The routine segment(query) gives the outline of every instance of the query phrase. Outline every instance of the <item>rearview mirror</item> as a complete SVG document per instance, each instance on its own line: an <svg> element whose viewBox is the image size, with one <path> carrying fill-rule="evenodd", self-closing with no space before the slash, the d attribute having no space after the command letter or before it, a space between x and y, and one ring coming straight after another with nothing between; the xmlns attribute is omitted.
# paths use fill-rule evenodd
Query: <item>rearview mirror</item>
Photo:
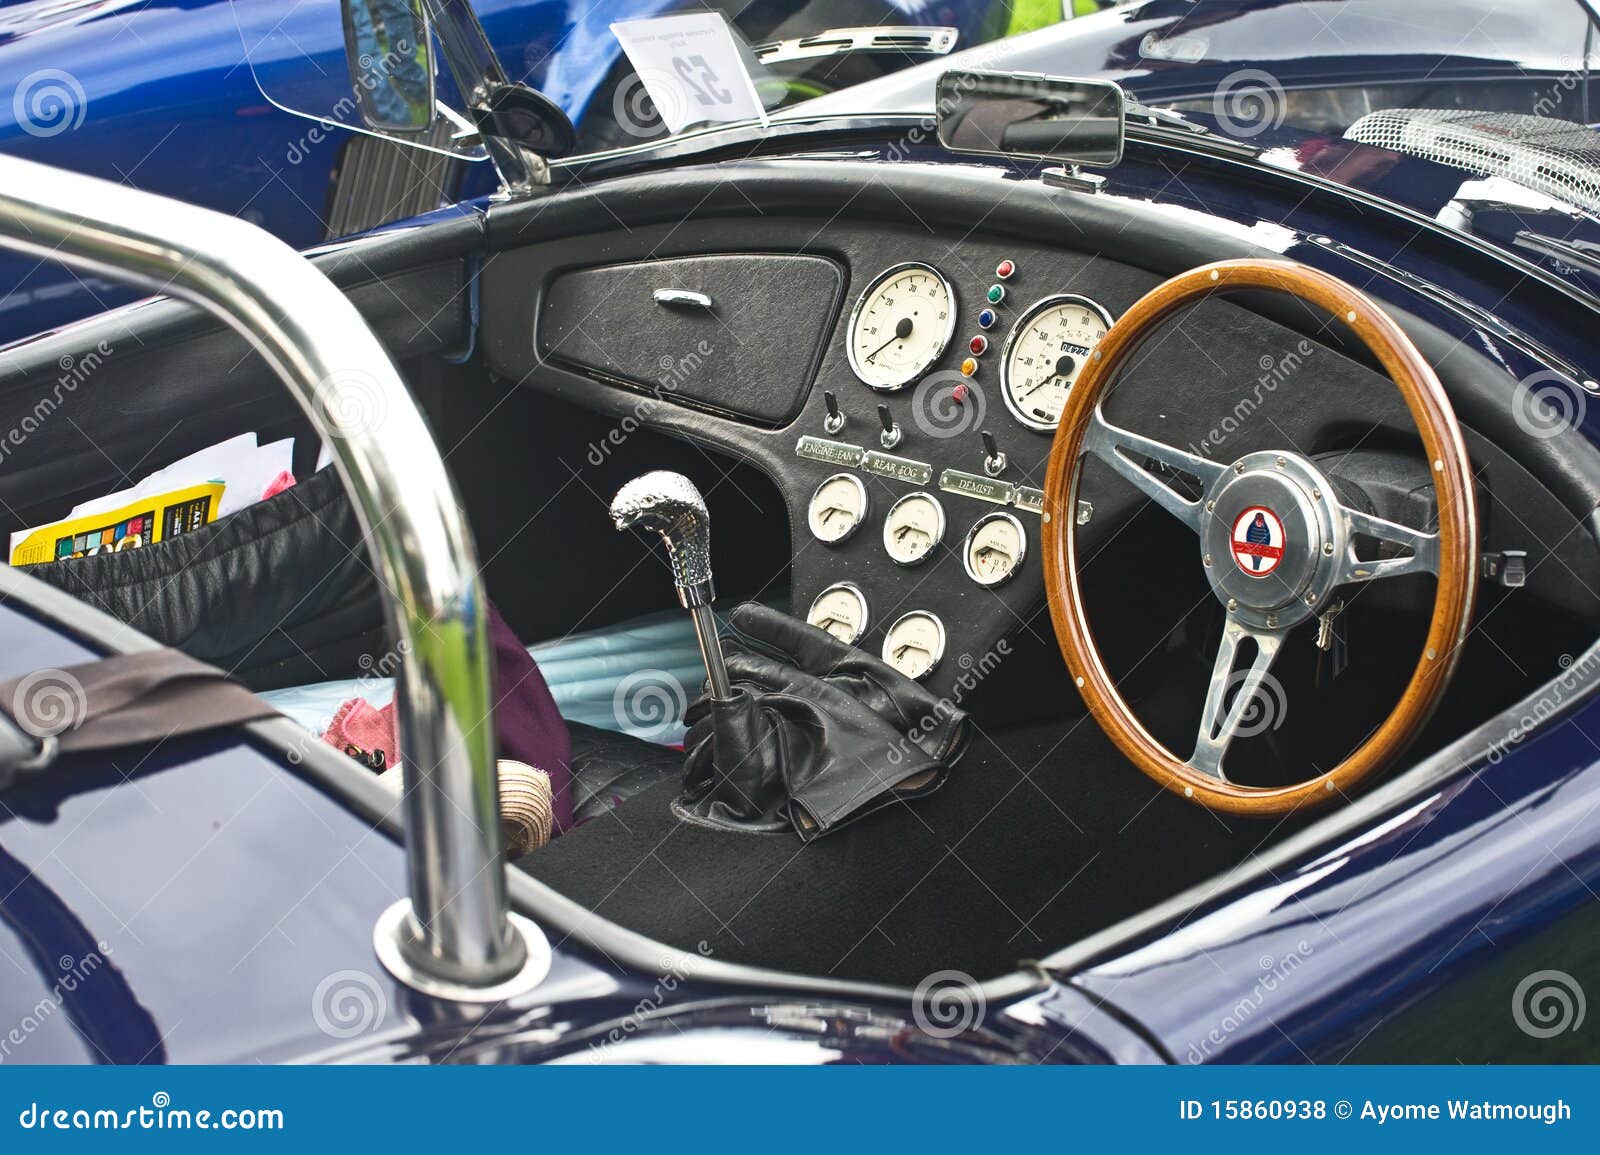
<svg viewBox="0 0 1600 1155"><path fill-rule="evenodd" d="M367 128L389 133L425 132L435 120L435 66L425 0L342 0L342 16L346 56L357 107Z"/></svg>
<svg viewBox="0 0 1600 1155"><path fill-rule="evenodd" d="M1058 160L1070 166L1110 167L1120 162L1123 152L1125 99L1121 86L1106 81L1078 80L1029 74L953 71L944 72L938 84L937 131L940 142L951 151Z"/></svg>

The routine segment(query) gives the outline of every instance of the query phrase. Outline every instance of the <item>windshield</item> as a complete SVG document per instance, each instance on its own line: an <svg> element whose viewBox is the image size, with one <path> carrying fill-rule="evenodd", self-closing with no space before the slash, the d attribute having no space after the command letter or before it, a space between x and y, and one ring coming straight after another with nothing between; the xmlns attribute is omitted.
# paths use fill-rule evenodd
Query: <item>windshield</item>
<svg viewBox="0 0 1600 1155"><path fill-rule="evenodd" d="M1337 135L1371 112L1400 108L1509 112L1588 124L1600 116L1600 102L1591 97L1591 75L1597 49L1591 13L1583 0L1131 0L1078 20L958 54L937 68L918 67L808 104L807 112L830 114L862 109L923 113L933 111L936 79L943 67L982 68L1108 79L1120 83L1134 101L1213 119L1229 136L1250 138L1281 127Z"/></svg>
<svg viewBox="0 0 1600 1155"><path fill-rule="evenodd" d="M604 0L566 5L532 0L474 0L471 6L508 79L535 89L555 103L576 126L578 154L621 148L718 123L757 121L794 104L846 90L1005 36L1056 24L1079 12L1097 11L1110 0L759 0L705 4L695 0ZM275 106L319 122L450 154L483 157L442 51L435 81L440 114L430 129L375 127L373 113L406 112L406 97L419 88L405 73L417 47L393 29L409 24L408 0L365 0L352 27L346 27L342 0L298 0L288 5L232 0L246 54L259 88Z"/></svg>
<svg viewBox="0 0 1600 1155"><path fill-rule="evenodd" d="M952 67L1116 80L1133 101L1189 115L1232 137L1254 139L1279 129L1355 137L1377 112L1396 109L1513 114L1588 126L1600 115L1591 76L1597 41L1586 0L980 0L781 0L712 4L696 0L612 0L563 6L524 0L477 0L471 5L509 80L542 92L574 122L576 154L610 151L727 123L765 123L780 117L933 112L938 77ZM387 16L404 12L409 0L361 0L376 13L377 27L343 28L341 0L297 0L285 14L279 5L234 0L252 69L272 103L321 121L372 133L373 109L408 107L389 62L410 63L406 53L383 52L374 93L353 100L346 37L384 44ZM437 69L439 115L431 130L383 133L422 147L481 157L484 152L448 69Z"/></svg>

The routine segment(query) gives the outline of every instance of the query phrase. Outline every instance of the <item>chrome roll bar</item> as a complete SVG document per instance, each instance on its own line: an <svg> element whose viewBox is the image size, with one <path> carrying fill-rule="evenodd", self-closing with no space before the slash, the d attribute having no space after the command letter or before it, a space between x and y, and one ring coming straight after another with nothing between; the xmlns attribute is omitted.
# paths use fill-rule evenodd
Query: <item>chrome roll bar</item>
<svg viewBox="0 0 1600 1155"><path fill-rule="evenodd" d="M310 262L260 228L232 217L98 179L0 155L0 245L184 299L214 313L263 355L328 445L358 514L401 662L396 684L404 757L404 808L409 894L381 917L374 937L379 956L398 978L438 996L474 1000L493 995L548 965L548 948L536 927L508 914L500 830L486 616L473 544L445 466L420 413L391 360L350 301Z"/></svg>

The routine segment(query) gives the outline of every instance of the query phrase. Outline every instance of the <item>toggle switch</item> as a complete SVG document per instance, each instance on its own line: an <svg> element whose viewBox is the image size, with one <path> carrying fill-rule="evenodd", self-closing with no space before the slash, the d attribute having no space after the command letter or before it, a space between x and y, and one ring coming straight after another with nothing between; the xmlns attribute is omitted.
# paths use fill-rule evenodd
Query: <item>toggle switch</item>
<svg viewBox="0 0 1600 1155"><path fill-rule="evenodd" d="M830 435L835 435L841 431L845 424L845 418L839 407L836 395L830 390L824 390L823 397L827 413L824 422L824 430Z"/></svg>
<svg viewBox="0 0 1600 1155"><path fill-rule="evenodd" d="M903 435L900 425L892 417L887 405L878 404L877 411L882 429L880 436L880 442L885 450L893 450L903 441Z"/></svg>
<svg viewBox="0 0 1600 1155"><path fill-rule="evenodd" d="M983 443L985 456L984 463L984 472L991 477L998 477L1007 469L1008 460L1006 454L998 448L995 438L989 431L985 430L979 432Z"/></svg>

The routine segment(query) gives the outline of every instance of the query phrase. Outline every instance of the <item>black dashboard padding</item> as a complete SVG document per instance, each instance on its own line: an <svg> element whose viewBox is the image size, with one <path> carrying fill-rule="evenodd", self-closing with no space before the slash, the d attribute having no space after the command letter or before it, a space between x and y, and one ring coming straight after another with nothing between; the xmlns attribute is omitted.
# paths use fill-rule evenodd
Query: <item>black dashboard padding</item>
<svg viewBox="0 0 1600 1155"><path fill-rule="evenodd" d="M844 285L843 271L835 261L814 255L732 254L623 263L570 270L556 274L544 296L536 328L539 354L655 392L665 398L691 401L768 426L784 425L798 414L819 365ZM711 308L656 301L656 290L678 290L710 297Z"/></svg>

